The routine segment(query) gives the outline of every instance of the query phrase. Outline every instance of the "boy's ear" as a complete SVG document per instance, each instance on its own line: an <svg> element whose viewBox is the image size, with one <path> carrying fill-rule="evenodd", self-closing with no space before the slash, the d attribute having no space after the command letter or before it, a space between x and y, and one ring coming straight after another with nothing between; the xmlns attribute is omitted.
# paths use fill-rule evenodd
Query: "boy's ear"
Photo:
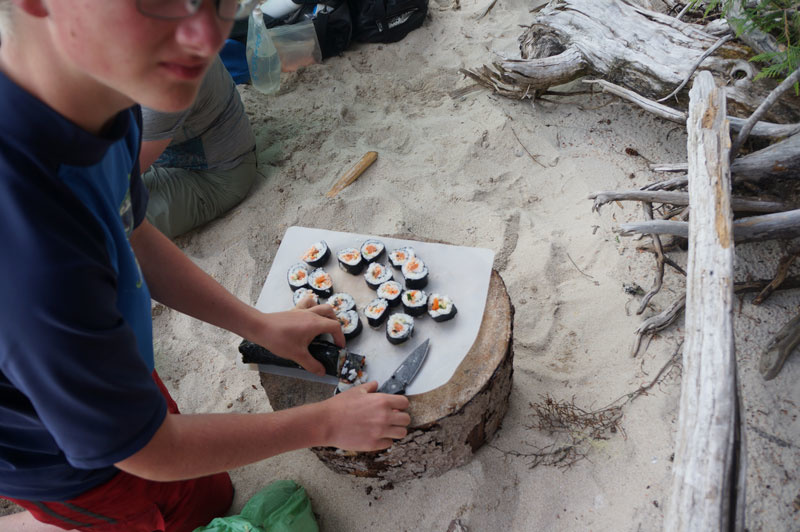
<svg viewBox="0 0 800 532"><path fill-rule="evenodd" d="M32 16L41 18L47 16L48 12L42 0L12 0L13 3L22 11Z"/></svg>

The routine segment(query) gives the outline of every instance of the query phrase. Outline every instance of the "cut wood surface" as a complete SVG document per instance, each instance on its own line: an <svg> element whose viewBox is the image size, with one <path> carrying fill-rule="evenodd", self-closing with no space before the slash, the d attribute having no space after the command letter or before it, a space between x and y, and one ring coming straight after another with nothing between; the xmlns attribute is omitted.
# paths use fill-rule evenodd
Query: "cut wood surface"
<svg viewBox="0 0 800 532"><path fill-rule="evenodd" d="M689 189L692 213L690 220L685 320L686 334L683 355L683 367L678 432L676 440L671 496L666 510L664 531L725 530L733 523L731 496L735 483L734 464L734 432L737 404L732 314L733 306L733 268L734 252L732 218L729 199L730 175L728 159L730 144L724 94L717 89L710 73L699 73L690 92L687 148L689 156Z"/></svg>

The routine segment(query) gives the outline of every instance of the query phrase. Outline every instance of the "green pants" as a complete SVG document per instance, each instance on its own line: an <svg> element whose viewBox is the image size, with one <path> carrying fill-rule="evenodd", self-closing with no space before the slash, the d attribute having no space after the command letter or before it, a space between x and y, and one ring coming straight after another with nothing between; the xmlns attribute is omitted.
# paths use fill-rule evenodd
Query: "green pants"
<svg viewBox="0 0 800 532"><path fill-rule="evenodd" d="M152 166L141 176L150 196L146 216L149 222L170 238L175 237L204 224L224 214L244 199L249 191L256 177L256 156L254 151L247 154L240 164L232 169L220 171L216 170L191 170Z"/></svg>

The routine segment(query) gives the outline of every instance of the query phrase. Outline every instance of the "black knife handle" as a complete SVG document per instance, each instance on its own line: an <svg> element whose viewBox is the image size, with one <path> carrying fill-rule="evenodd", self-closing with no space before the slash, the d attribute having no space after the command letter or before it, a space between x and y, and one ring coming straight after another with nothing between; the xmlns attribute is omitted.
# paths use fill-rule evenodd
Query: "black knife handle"
<svg viewBox="0 0 800 532"><path fill-rule="evenodd" d="M291 368L301 368L301 366L290 360L281 357L275 354L263 347L247 340L243 340L240 344L238 349L242 356L243 363L249 363L273 365ZM309 346L309 351L313 357L321 363L325 369L325 373L338 378L339 356L340 348L334 344L325 340L315 339Z"/></svg>

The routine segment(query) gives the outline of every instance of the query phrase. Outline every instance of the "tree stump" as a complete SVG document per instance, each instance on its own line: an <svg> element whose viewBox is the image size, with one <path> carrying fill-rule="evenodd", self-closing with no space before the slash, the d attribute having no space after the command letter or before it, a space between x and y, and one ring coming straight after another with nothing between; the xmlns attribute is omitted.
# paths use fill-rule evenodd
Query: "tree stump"
<svg viewBox="0 0 800 532"><path fill-rule="evenodd" d="M388 450L373 452L348 452L328 447L316 447L311 450L333 471L365 477L375 477L394 482L415 478L439 475L470 460L475 452L497 431L508 408L513 372L513 308L502 278L494 269L491 276L483 318L476 340L450 380L443 385L427 392L409 396L411 421L407 437L397 441ZM262 372L259 376L273 409L279 410L330 398L334 390L333 385L284 377Z"/></svg>

